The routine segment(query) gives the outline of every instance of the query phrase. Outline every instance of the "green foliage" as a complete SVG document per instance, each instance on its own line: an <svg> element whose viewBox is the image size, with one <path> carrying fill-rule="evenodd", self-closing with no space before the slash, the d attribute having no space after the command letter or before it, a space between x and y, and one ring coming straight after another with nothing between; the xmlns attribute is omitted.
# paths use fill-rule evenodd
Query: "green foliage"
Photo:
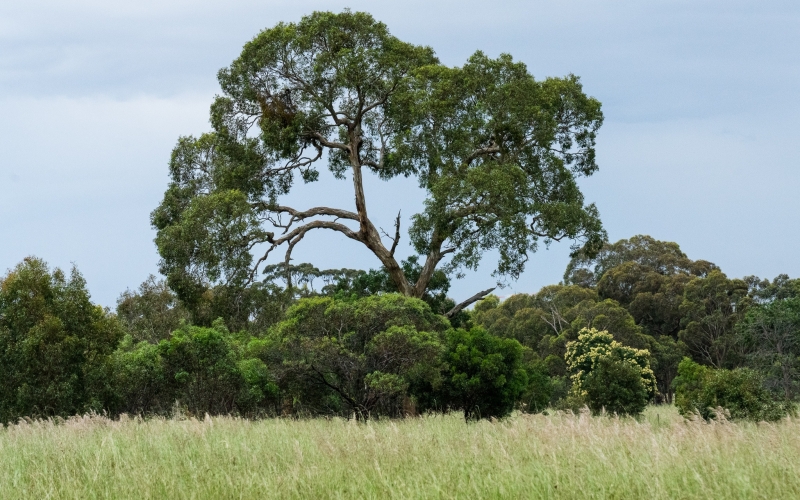
<svg viewBox="0 0 800 500"><path fill-rule="evenodd" d="M584 206L576 177L592 174L597 168L594 151L595 136L603 120L599 102L585 95L576 76L535 81L524 65L506 53L493 60L477 51L461 68L430 65L420 69L407 87L402 87L389 112L400 120L407 132L395 136L397 159L402 168L418 175L429 196L425 203L425 211L414 216L409 235L418 253L425 254L432 241L446 237L455 250L450 266L474 268L485 251L496 248L501 256L496 273L516 277L524 269L525 255L536 250L541 239L546 243L565 237L581 240L586 252L592 254L601 246L604 234L595 205ZM564 105L575 120L568 123L561 118Z"/></svg>
<svg viewBox="0 0 800 500"><path fill-rule="evenodd" d="M587 404L593 412L598 413L602 411L622 415L640 415L645 408L650 397L649 392L642 377L642 371L639 366L628 362L617 353L613 351L610 355L598 357L592 369L586 376L581 385Z"/></svg>
<svg viewBox="0 0 800 500"><path fill-rule="evenodd" d="M45 261L29 256L0 280L0 422L12 421L24 416L42 417L71 415L92 410L101 411L111 395L108 380L107 359L122 335L122 330L114 317L101 307L91 303L85 281L75 267L68 277L59 269L50 271Z"/></svg>
<svg viewBox="0 0 800 500"><path fill-rule="evenodd" d="M775 421L794 411L791 404L778 401L763 387L763 378L756 372L747 368L738 368L733 370L715 369L698 364L685 357L678 367L678 376L674 382L676 394L675 403L681 414L687 417L698 414L707 420L715 417L738 419ZM727 414L718 414L719 407Z"/></svg>
<svg viewBox="0 0 800 500"><path fill-rule="evenodd" d="M750 307L743 320L736 325L740 335L738 341L748 347L747 364L764 375L767 387L779 394L787 401L796 399L800 393L800 295L795 297L778 299Z"/></svg>
<svg viewBox="0 0 800 500"><path fill-rule="evenodd" d="M574 317L570 324L570 339L578 338L579 332L587 328L591 328L610 332L616 340L625 345L638 349L647 349L650 343L648 337L643 334L641 327L636 324L632 316L614 300L607 299L602 301L594 303L587 301L581 302L568 314L570 318Z"/></svg>
<svg viewBox="0 0 800 500"><path fill-rule="evenodd" d="M536 295L516 294L502 303L489 301L479 304L473 314L473 321L498 336L516 339L526 346L538 351L539 355L545 358L551 355L563 356L566 343L576 339L580 331L586 327L610 331L621 343L637 348L649 348L652 341L635 322L629 313L614 300L599 300L597 293L593 290L574 285L553 285L542 288Z"/></svg>
<svg viewBox="0 0 800 500"><path fill-rule="evenodd" d="M137 341L145 340L154 344L167 337L184 321L200 326L211 326L215 320L222 318L227 327L235 332L245 330L254 334L262 333L281 319L293 299L293 294L274 283L270 279L243 287L221 284L213 285L200 282L194 284L189 292L183 289L183 300L165 280L158 280L152 275L135 291L127 290L117 299L117 315L130 335Z"/></svg>
<svg viewBox="0 0 800 500"><path fill-rule="evenodd" d="M279 342L284 361L281 381L296 411L350 415L354 413L359 420L382 415L399 415L412 410L415 403L414 388L434 386L438 384L440 359L442 348L441 333L449 326L447 320L434 314L425 302L395 294L383 294L352 300L346 300L324 297L302 299L287 312L286 319L275 327L273 334Z"/></svg>
<svg viewBox="0 0 800 500"><path fill-rule="evenodd" d="M662 275L687 274L702 277L718 267L708 261L691 261L680 249L677 243L660 241L646 235L637 235L629 239L624 239L612 244L606 243L596 255L577 254L570 261L564 275L564 283L590 287L597 286L607 271L626 263L634 263L643 268Z"/></svg>
<svg viewBox="0 0 800 500"><path fill-rule="evenodd" d="M506 416L512 411L522 395L529 387L528 373L524 365L523 348L516 340L496 337L483 329L475 327L469 330L461 329L452 329L447 334L447 349L444 357L447 367L441 391L443 403L454 409L463 410L465 420ZM529 388L535 390L535 386Z"/></svg>
<svg viewBox="0 0 800 500"><path fill-rule="evenodd" d="M253 346L254 340L245 334L235 335L229 332L220 319L211 327L191 326L185 323L156 345L143 341L136 344L128 334L113 355L111 361L112 381L116 397L111 411L138 414L167 414L177 401L183 410L195 415L236 413L247 415L274 413L278 395L278 389L266 363L257 356L258 352Z"/></svg>
<svg viewBox="0 0 800 500"><path fill-rule="evenodd" d="M168 338L171 332L178 328L181 322L189 319L189 313L180 302L177 297L167 286L165 280L158 280L151 274L146 281L142 283L136 292L127 290L118 298L116 311L118 318L135 342L142 341L157 343L161 340Z"/></svg>
<svg viewBox="0 0 800 500"><path fill-rule="evenodd" d="M529 358L524 363L528 381L525 389L519 398L520 408L529 413L539 413L545 410L550 404L559 389L559 381L555 381L551 378L548 365L529 349L525 349L525 357Z"/></svg>
<svg viewBox="0 0 800 500"><path fill-rule="evenodd" d="M640 414L649 400L656 396L657 390L655 375L650 367L650 353L645 350L639 350L625 346L614 340L613 336L607 332L591 328L581 330L576 341L568 342L565 359L572 378L572 393L576 396L584 399L593 411L598 411L602 408L621 414Z"/></svg>
<svg viewBox="0 0 800 500"><path fill-rule="evenodd" d="M714 270L705 277L695 278L686 285L680 309L683 329L679 333L679 337L687 346L694 360L718 368L729 368L737 366L743 361L743 345L737 341L735 325L743 316L751 300L748 296L748 286L743 280L729 279L719 270Z"/></svg>
<svg viewBox="0 0 800 500"><path fill-rule="evenodd" d="M352 277L344 276L335 283L333 292L345 296L353 294L359 297L363 297L380 293L396 293L400 292L385 268L376 270L360 271ZM432 275L424 293L420 298L427 303L436 314L445 314L456 304L446 296L451 284L450 279L444 271L436 270ZM401 262L401 267L406 277L411 284L415 284L423 272L423 268L418 256L413 255ZM463 321L467 315L463 314L459 317Z"/></svg>
<svg viewBox="0 0 800 500"><path fill-rule="evenodd" d="M744 277L744 281L748 283L750 297L757 303L766 303L774 301L800 297L800 279L791 279L785 274L781 274L771 281L767 279L762 280L755 276Z"/></svg>
<svg viewBox="0 0 800 500"><path fill-rule="evenodd" d="M679 340L675 340L672 336L662 335L655 338L651 338L650 344L651 358L651 366L657 381L658 394L656 396L656 401L669 403L673 401L674 395L674 390L672 386L673 381L677 375L678 365L683 358L688 355L688 350L685 344Z"/></svg>
<svg viewBox="0 0 800 500"><path fill-rule="evenodd" d="M111 383L114 390L114 397L110 405L111 413L144 414L167 414L175 402L171 388L173 381L168 378L165 372L165 368L158 345L143 341L136 343L131 335L126 335L111 357Z"/></svg>
<svg viewBox="0 0 800 500"><path fill-rule="evenodd" d="M194 414L210 413L215 414L233 412L236 397L244 382L242 375L238 369L236 357L229 340L230 336L223 323L217 321L212 328L199 327L184 325L173 333L170 338L161 342L158 347L164 364L164 374L175 390L176 398Z"/></svg>
<svg viewBox="0 0 800 500"><path fill-rule="evenodd" d="M679 310L686 284L695 276L682 271L671 274L663 274L634 261L628 261L605 272L597 285L598 292L601 297L614 299L627 309L639 325L652 335L669 335L675 337L680 329L681 314Z"/></svg>

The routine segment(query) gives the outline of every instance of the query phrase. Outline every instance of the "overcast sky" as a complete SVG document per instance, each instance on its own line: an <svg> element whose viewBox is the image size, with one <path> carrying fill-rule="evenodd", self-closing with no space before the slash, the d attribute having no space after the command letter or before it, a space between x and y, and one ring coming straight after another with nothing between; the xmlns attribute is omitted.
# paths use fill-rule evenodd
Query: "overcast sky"
<svg viewBox="0 0 800 500"><path fill-rule="evenodd" d="M524 62L536 77L580 75L586 92L602 101L606 119L598 138L599 172L581 183L587 200L596 202L612 241L642 233L679 243L690 258L714 261L730 276L800 276L798 196L800 184L800 1L720 1L478 1L408 0L402 2L140 0L136 2L26 0L0 4L0 273L30 254L66 269L74 262L86 278L95 301L112 307L122 290L135 287L157 269L158 258L148 218L167 186L167 161L178 137L208 130L208 108L217 89L216 72L237 57L243 45L261 30L317 10L366 10L388 25L393 34L408 42L432 46L445 64L460 65L478 48L492 56L505 52ZM327 233L306 239L294 254L298 261L309 260L320 267L378 267L378 260L352 242ZM367 198L378 225L389 227L399 208L406 219L417 209L422 198L411 183L389 184L370 180ZM499 293L534 292L546 284L558 282L568 261L568 244L561 242L532 256L523 278ZM353 203L349 183L337 183L326 182L300 187L291 200L301 207L327 200L347 207ZM492 284L493 256L487 256L479 270L453 285L452 294L458 301Z"/></svg>

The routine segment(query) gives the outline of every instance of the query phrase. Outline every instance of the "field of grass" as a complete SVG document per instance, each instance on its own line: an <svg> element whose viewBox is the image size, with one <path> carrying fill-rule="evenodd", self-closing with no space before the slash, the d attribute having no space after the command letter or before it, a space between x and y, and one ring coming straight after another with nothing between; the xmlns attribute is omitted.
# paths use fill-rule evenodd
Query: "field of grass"
<svg viewBox="0 0 800 500"><path fill-rule="evenodd" d="M650 407L640 421L583 415L516 415L508 420L467 424L457 414L363 424L337 419L249 421L233 418L122 420L114 421L98 416L75 417L64 422L30 422L0 429L0 499L57 498L172 498L677 498L800 498L800 420L788 420L775 424L685 422L671 407Z"/></svg>

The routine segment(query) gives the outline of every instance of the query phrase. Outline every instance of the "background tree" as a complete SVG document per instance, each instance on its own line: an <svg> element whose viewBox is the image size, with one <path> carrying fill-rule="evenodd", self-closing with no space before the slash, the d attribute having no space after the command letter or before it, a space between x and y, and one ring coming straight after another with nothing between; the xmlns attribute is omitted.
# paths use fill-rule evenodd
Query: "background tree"
<svg viewBox="0 0 800 500"><path fill-rule="evenodd" d="M791 279L787 274L781 274L771 281L768 279L761 279L755 276L750 276L743 278L749 288L749 294L755 303L767 303L772 301L792 298L800 296L800 279Z"/></svg>
<svg viewBox="0 0 800 500"><path fill-rule="evenodd" d="M568 265L564 275L564 283L569 284L577 284L589 287L596 287L604 275L609 270L628 262L632 262L661 275L686 274L698 276L703 276L717 267L708 261L691 261L680 249L678 243L660 241L646 235L637 235L628 239L624 239L612 244L606 243L595 256L582 253L575 254Z"/></svg>
<svg viewBox="0 0 800 500"><path fill-rule="evenodd" d="M177 297L168 287L164 280L159 280L151 274L147 280L140 285L137 291L126 290L117 300L116 314L126 330L136 342L145 341L157 344L160 340L168 338L171 332L178 328L182 320L189 320L190 316Z"/></svg>
<svg viewBox="0 0 800 500"><path fill-rule="evenodd" d="M595 205L585 205L576 178L596 172L594 138L602 120L599 102L585 95L576 76L535 81L524 66L505 55L493 60L478 52L461 69L440 66L431 49L399 41L368 14L345 11L339 14L317 12L295 24L281 24L262 32L245 46L240 57L217 75L223 92L211 107L212 132L198 138L181 137L170 162L171 182L160 206L151 214L164 272L172 289L187 303L202 293L208 283L243 285L252 282L275 248L285 247L284 264L289 265L292 250L310 230L334 230L364 245L376 256L398 293L422 298L444 258L450 258L443 270L458 273L463 269L475 269L484 251L497 248L501 257L495 273L515 279L538 244L569 238L587 255L592 255L605 238ZM388 247L369 213L362 180L367 171L387 180L399 176L415 176L427 196L422 213L412 216L411 242L423 261L419 276L408 276L394 254L401 234L399 216ZM280 205L279 198L289 192L298 174L306 183L319 179L318 163L325 158L336 178L351 177L355 208L319 207L301 209ZM486 290L461 304L462 308L491 290Z"/></svg>
<svg viewBox="0 0 800 500"><path fill-rule="evenodd" d="M747 285L743 280L729 279L720 270L713 270L707 277L694 279L687 284L684 293L684 299L680 307L683 328L678 335L685 344L696 361L718 368L728 368L738 366L743 362L744 346L736 336L735 324L742 319L750 302Z"/></svg>
<svg viewBox="0 0 800 500"><path fill-rule="evenodd" d="M693 261L684 254L676 243L661 241L645 235L639 235L605 246L594 259L579 254L570 261L564 276L565 282L595 288L600 298L614 300L628 311L643 334L649 337L647 348L652 352L652 367L657 376L660 397L671 400L673 394L672 385L680 360L689 353L687 345L679 338L686 311L681 309L686 287L694 278L705 278L718 267L712 263L702 260ZM630 341L626 342L614 332L615 338L632 345Z"/></svg>
<svg viewBox="0 0 800 500"><path fill-rule="evenodd" d="M170 289L165 281L151 276L135 291L128 290L119 297L117 303L117 314L129 334L137 341L145 340L154 344L168 337L184 320L195 325L209 327L218 319L222 319L227 327L235 331L245 330L252 333L263 333L270 326L281 320L285 312L297 294L297 287L289 291L273 282L268 274L265 280L244 288L221 284L214 285L200 284L195 290L196 294L189 297L187 301L182 300Z"/></svg>
<svg viewBox="0 0 800 500"><path fill-rule="evenodd" d="M800 297L791 297L756 305L748 310L744 319L737 325L742 336L741 340L748 348L748 365L765 375L767 387L779 393L788 401L796 399L800 388Z"/></svg>
<svg viewBox="0 0 800 500"><path fill-rule="evenodd" d="M69 276L59 269L50 271L46 263L40 259L28 257L0 280L0 422L8 422L24 416L38 417L67 416L92 410L101 412L112 394L109 382L109 356L122 336L122 329L114 317L106 310L91 302L85 281L74 266Z"/></svg>

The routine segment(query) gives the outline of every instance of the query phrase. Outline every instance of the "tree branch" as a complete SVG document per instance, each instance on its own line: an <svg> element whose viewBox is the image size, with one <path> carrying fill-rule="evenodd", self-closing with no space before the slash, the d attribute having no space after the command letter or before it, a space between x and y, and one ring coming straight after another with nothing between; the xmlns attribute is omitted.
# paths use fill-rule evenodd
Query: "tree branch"
<svg viewBox="0 0 800 500"><path fill-rule="evenodd" d="M299 227L287 234L278 238L274 239L272 244L265 253L255 264L251 271L250 279L247 281L252 282L259 267L268 257L273 250L282 244L289 242L290 246L288 252L289 256L295 244L310 230L320 228L331 229L340 232L346 236L359 242L363 242L359 236L359 234L342 224L330 221L314 221Z"/></svg>
<svg viewBox="0 0 800 500"><path fill-rule="evenodd" d="M395 222L395 235L393 239L393 243L389 254L393 257L400 238L400 221L401 213L399 210ZM386 232L382 230L383 234L387 237L390 237Z"/></svg>
<svg viewBox="0 0 800 500"><path fill-rule="evenodd" d="M339 149L350 153L350 147L345 144L333 141L330 141L318 132L314 131L309 133L308 132L308 136L319 144L323 146L327 147L331 149Z"/></svg>
<svg viewBox="0 0 800 500"><path fill-rule="evenodd" d="M492 288L479 292L468 299L462 302L455 306L449 311L444 315L449 318L450 318L459 312L473 303L481 299L496 289L496 287L492 287Z"/></svg>
<svg viewBox="0 0 800 500"><path fill-rule="evenodd" d="M468 165L474 160L481 156L492 154L500 153L500 149L498 145L493 145L485 148L481 148L476 150L466 158L464 164Z"/></svg>

